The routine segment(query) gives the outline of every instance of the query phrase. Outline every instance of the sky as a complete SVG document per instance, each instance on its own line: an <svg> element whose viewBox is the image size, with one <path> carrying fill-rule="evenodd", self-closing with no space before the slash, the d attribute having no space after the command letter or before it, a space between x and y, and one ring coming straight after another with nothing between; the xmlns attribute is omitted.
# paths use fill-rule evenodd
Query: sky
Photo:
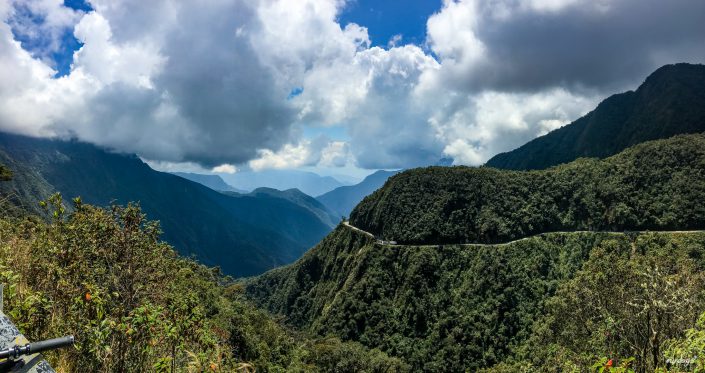
<svg viewBox="0 0 705 373"><path fill-rule="evenodd" d="M509 150L584 115L610 94L636 88L653 70L665 64L681 62L705 63L705 2L689 0L410 0L400 1L338 0L88 0L0 0L0 130L37 137L74 138L121 152L135 153L157 169L227 173L240 170L299 169L359 177L376 169L395 169L430 165L447 156L457 164L480 165L495 154Z"/></svg>

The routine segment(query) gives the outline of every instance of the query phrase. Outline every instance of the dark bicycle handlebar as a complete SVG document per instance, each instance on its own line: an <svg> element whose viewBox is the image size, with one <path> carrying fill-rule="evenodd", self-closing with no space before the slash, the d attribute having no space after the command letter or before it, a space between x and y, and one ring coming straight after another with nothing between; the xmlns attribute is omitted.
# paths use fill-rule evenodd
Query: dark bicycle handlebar
<svg viewBox="0 0 705 373"><path fill-rule="evenodd" d="M31 343L26 344L23 346L14 346L4 350L0 350L0 359L12 358L16 359L22 355L38 353L49 350L70 346L74 344L74 336L66 336L64 337L57 338Z"/></svg>

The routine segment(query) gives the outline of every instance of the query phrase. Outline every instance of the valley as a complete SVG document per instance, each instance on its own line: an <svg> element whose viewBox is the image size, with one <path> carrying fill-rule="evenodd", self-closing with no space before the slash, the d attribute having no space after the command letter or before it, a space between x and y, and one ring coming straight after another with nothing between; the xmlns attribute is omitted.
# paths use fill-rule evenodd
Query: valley
<svg viewBox="0 0 705 373"><path fill-rule="evenodd" d="M602 372L628 373L705 371L705 259L705 32L705 5L696 2L474 1L225 1L210 2L40 1L14 0L0 4L0 308L11 324L0 337L3 369L32 371L17 359L18 351L37 352L13 337L19 333L33 342L72 334L68 348L43 352L42 369L63 372Z"/></svg>

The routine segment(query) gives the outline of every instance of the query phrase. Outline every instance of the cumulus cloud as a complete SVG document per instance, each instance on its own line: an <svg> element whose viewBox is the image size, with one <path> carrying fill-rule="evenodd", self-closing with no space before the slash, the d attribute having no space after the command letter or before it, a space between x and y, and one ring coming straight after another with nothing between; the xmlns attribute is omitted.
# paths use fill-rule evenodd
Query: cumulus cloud
<svg viewBox="0 0 705 373"><path fill-rule="evenodd" d="M210 171L214 173L218 173L233 174L235 173L239 170L234 165L228 164L224 164L215 167Z"/></svg>
<svg viewBox="0 0 705 373"><path fill-rule="evenodd" d="M480 94L468 96L466 101L458 104L459 108L450 112L438 109L430 121L446 145L443 150L444 154L453 158L457 164L479 165L495 154L514 148L528 139L544 134L584 114L586 109L595 107L600 97L576 95L562 88L535 93L509 93L493 91L486 91Z"/></svg>
<svg viewBox="0 0 705 373"><path fill-rule="evenodd" d="M286 144L276 152L269 149L258 149L258 157L248 162L248 166L253 170L258 171L265 169L289 169L302 167L319 165L323 167L342 167L346 165L351 161L349 151L348 144L341 141L332 141L325 136L319 136L313 139L305 139L296 144Z"/></svg>
<svg viewBox="0 0 705 373"><path fill-rule="evenodd" d="M705 62L705 3L686 0L600 0L587 2L576 0L445 0L439 12L428 19L426 45L402 45L403 38L393 39L386 48L372 47L364 25L336 23L344 0L225 0L214 2L159 0L91 0L95 11L87 13L67 9L60 0L0 0L0 129L33 136L73 137L125 152L134 152L163 170L181 166L209 170L236 171L239 165L256 169L313 166L338 167L352 164L365 168L395 168L434 164L441 156L451 156L459 163L474 165L574 119L593 108L605 95L636 86L653 69L668 62ZM60 35L69 29L84 46L75 53L70 74L59 78L47 56L59 47ZM302 127L345 126L349 138L332 140L326 137L306 138ZM31 13L48 20L40 25L26 20Z"/></svg>

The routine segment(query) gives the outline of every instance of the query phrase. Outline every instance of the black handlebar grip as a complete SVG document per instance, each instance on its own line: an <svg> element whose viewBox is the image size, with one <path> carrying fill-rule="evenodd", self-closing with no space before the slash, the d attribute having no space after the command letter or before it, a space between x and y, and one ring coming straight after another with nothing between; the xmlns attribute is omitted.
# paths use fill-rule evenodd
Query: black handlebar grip
<svg viewBox="0 0 705 373"><path fill-rule="evenodd" d="M70 346L74 344L74 336L67 336L63 337L57 338L36 342L29 344L29 353L39 353L43 351L50 350L58 348Z"/></svg>

